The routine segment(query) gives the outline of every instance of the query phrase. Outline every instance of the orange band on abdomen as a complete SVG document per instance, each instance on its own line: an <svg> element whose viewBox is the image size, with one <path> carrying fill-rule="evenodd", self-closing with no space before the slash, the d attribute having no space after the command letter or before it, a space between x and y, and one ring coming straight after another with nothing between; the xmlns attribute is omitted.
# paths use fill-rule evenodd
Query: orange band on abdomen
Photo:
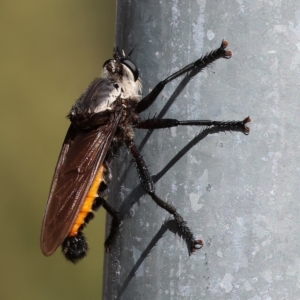
<svg viewBox="0 0 300 300"><path fill-rule="evenodd" d="M98 189L100 184L103 179L103 175L105 168L102 164L98 170L93 182L89 190L82 206L79 213L78 214L73 226L69 234L69 236L73 236L77 235L79 227L83 224L85 223L84 220L88 213L92 211L92 206L95 198L98 197Z"/></svg>

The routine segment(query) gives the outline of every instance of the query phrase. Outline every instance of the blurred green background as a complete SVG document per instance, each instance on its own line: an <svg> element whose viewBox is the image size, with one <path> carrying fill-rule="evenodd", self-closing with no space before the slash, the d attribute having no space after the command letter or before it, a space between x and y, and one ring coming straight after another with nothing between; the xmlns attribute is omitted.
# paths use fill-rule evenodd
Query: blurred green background
<svg viewBox="0 0 300 300"><path fill-rule="evenodd" d="M0 191L1 199L0 219L1 225L1 239L0 256L1 262L0 299L101 299L102 288L103 248L105 213L101 209L85 231L90 247L89 255L76 266L66 261L59 250L51 257L44 257L40 250L39 241L40 229L52 176L61 145L69 124L65 116L73 103L92 80L100 74L103 62L111 56L114 43L115 1L109 0L99 0L81 1L75 0L53 1L14 1L2 0L0 6L1 55L0 61L1 69L0 89L1 105L1 145L0 149L1 171Z"/></svg>

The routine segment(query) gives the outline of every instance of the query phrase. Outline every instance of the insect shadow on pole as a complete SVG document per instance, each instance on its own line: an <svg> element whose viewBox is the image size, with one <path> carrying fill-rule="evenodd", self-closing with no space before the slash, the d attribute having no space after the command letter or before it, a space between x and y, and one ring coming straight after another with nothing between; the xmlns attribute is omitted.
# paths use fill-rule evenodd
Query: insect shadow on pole
<svg viewBox="0 0 300 300"><path fill-rule="evenodd" d="M229 131L242 132L245 134L249 134L248 128L245 130L246 127L242 126L238 126L228 127L226 122L216 122L212 127L208 127L203 130L195 137L181 150L168 162L164 168L155 175L151 176L153 183L155 183L164 176L171 167L194 146L207 136L207 135L217 133ZM189 81L206 67L212 63L210 62L205 66L201 65L194 68L189 71L184 78L179 84L158 115L153 119L160 120L165 115L171 106L185 87L189 82ZM129 194L123 201L119 209L119 215L121 220L124 220L125 216L129 213L133 205L138 202L140 198L146 194L146 190L139 183ZM155 129L149 129L138 148L140 151L144 147L152 133ZM123 183L127 173L134 164L134 160L133 159L122 175L120 182ZM244 125L251 120L249 117L242 121ZM208 123L202 125L207 126L212 126L208 120ZM152 119L148 119L147 121L151 122ZM208 55L214 51L207 54Z"/></svg>
<svg viewBox="0 0 300 300"><path fill-rule="evenodd" d="M116 299L120 299L138 270L144 261L153 250L159 241L165 234L168 230L175 234L182 236L180 232L178 232L178 227L175 220L170 219L170 216L162 225L138 259L126 277L121 287L120 288ZM151 176L154 183L161 179L172 167L178 161L193 147L210 134L214 134L228 131L228 129L217 125L213 127L208 127L204 129L189 142L166 164L164 168L154 175ZM171 106L185 87L193 77L203 70L203 67L197 67L187 74L184 78L178 85L158 115L154 115L156 119L161 119L167 112ZM140 198L146 194L145 191L139 183L126 197L123 201L119 209L120 217L123 220L130 212L130 210L134 204L139 202ZM154 130L149 129L137 149L142 150ZM132 160L122 175L120 183L124 182L125 177L134 164ZM243 128L237 128L231 128L231 132L241 132L246 134Z"/></svg>
<svg viewBox="0 0 300 300"><path fill-rule="evenodd" d="M142 263L150 253L159 241L164 235L167 230L171 231L172 233L177 234L184 239L180 231L178 231L178 227L175 221L169 219L163 223L163 224L141 255L135 264L125 280L120 291L121 295L123 293L137 270ZM228 131L227 129L216 126L216 127L207 128L202 131L196 136L184 147L168 162L162 170L155 175L152 176L153 182L155 183L162 178L177 161L178 161L193 147L210 134L214 134ZM130 210L134 204L138 202L142 196L146 194L141 185L142 184L138 184L127 196L124 200L119 209L120 217L123 220L127 214L128 215ZM236 128L231 130L234 132L243 132L240 128ZM189 246L187 243L188 253L189 251Z"/></svg>
<svg viewBox="0 0 300 300"><path fill-rule="evenodd" d="M116 299L121 299L121 298L123 294L126 290L130 282L135 275L139 268L142 264L143 262L152 251L162 236L163 237L167 230L169 230L175 234L177 233L177 226L176 221L169 218L168 220L163 223L161 227L145 249L141 254L132 268L128 274L124 282L120 288Z"/></svg>
<svg viewBox="0 0 300 300"><path fill-rule="evenodd" d="M228 131L228 129L217 126L207 128L203 130L197 135L189 142L179 151L177 153L165 166L165 167L156 174L152 175L152 179L154 183L155 183L163 177L182 157L196 145L202 140L209 135ZM124 219L129 212L133 205L139 201L141 197L147 193L143 189L141 184L138 184L126 197L123 201L119 209L120 219ZM235 132L243 132L243 130L239 128L235 128L230 131Z"/></svg>
<svg viewBox="0 0 300 300"><path fill-rule="evenodd" d="M115 47L113 58L106 61L103 66L102 78L96 78L73 105L68 115L71 123L63 144L54 174L43 221L40 241L42 252L47 256L51 255L61 243L63 253L68 260L75 263L84 257L89 249L82 231L87 224L94 216L93 212L102 206L112 217L110 232L105 242L106 251L110 250L118 232L123 216L110 205L107 201L108 184L110 180L110 165L121 145L126 145L134 160L139 175L141 186L156 204L171 214L176 222L179 232L187 244L190 254L203 246L203 241L195 239L194 235L183 218L173 205L163 200L156 194L153 178L133 138L134 134L134 128L150 130L180 126L193 126L218 127L222 130L229 131L238 130L248 134L250 130L246 124L251 121L249 117L240 121L184 120L155 118L143 120L138 115L152 105L167 84L181 75L191 72L197 68L205 68L219 58L231 58L231 51L226 50L228 43L223 40L220 47L174 73L158 83L148 95L142 98L140 94L141 88L138 69L128 56Z"/></svg>
<svg viewBox="0 0 300 300"><path fill-rule="evenodd" d="M194 68L189 72L188 72L177 86L174 91L158 114L154 116L157 119L162 119L163 117L168 111L177 98L188 84L193 77L194 77L204 69L206 68L201 65ZM147 131L147 132L140 143L138 147L138 148L141 152L145 145L152 134L154 130L155 129L151 129ZM124 180L127 175L127 174L134 164L134 163L133 159L131 161L126 168L120 179L120 182L124 182ZM237 128L236 129L231 131L239 131L243 132L244 131ZM210 63L206 66L211 65ZM119 162L122 164L122 161Z"/></svg>

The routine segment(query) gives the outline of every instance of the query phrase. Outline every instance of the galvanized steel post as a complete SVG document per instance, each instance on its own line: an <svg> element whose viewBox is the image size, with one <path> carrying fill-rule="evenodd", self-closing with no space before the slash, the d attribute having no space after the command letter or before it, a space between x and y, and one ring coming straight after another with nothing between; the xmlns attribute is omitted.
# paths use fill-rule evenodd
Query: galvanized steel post
<svg viewBox="0 0 300 300"><path fill-rule="evenodd" d="M185 243L178 236L173 234L174 229L167 213L161 210L140 188L137 174L128 152L124 149L113 168L115 178L111 187L111 203L120 209L125 218L120 234L111 254L106 254L104 288L104 299L258 299L300 299L300 237L299 206L300 145L299 138L300 92L300 1L209 1L201 0L189 1L119 0L117 6L116 44L127 52L136 44L132 57L140 69L144 96L161 80L180 68L219 46L223 38L227 39L234 56L229 60L220 60L192 79L186 86L184 81L179 94L177 86L182 80L176 80L167 86L152 107L142 114L142 117L155 116L181 119L212 119L219 120L242 119L249 115L252 119L250 136L238 132L208 134L200 128L181 127L157 130L151 133L137 129L136 137L151 171L155 175L157 194L175 205L197 236L204 241L204 247L189 258Z"/></svg>

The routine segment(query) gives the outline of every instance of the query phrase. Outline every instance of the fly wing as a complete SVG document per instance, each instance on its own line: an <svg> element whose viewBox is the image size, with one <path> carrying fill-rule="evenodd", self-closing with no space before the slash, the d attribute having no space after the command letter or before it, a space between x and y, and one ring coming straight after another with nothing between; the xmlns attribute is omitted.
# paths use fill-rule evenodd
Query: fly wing
<svg viewBox="0 0 300 300"><path fill-rule="evenodd" d="M47 204L41 232L41 248L44 255L48 256L52 254L63 241L70 231L83 203L99 167L103 162L120 120L121 114L120 110L110 114L110 116L105 124L94 129L86 130L80 130L71 125L68 131L62 147L53 178Z"/></svg>

